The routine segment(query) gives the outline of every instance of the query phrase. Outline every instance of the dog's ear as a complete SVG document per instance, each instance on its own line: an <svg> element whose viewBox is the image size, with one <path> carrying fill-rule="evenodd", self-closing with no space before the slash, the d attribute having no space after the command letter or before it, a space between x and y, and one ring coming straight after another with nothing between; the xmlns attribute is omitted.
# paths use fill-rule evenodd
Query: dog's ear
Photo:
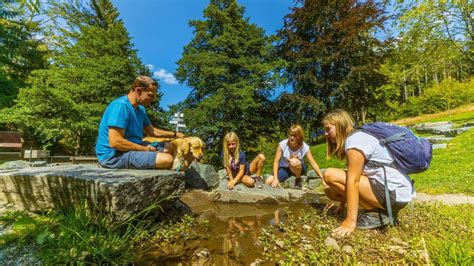
<svg viewBox="0 0 474 266"><path fill-rule="evenodd" d="M181 147L182 147L183 155L184 155L188 154L190 149L191 143L189 141L185 140L184 140Z"/></svg>

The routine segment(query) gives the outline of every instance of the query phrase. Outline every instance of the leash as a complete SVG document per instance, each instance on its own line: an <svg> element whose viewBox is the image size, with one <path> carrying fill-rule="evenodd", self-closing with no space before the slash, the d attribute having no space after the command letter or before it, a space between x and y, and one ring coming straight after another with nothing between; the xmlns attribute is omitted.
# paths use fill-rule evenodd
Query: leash
<svg viewBox="0 0 474 266"><path fill-rule="evenodd" d="M176 169L176 172L180 172L179 171L183 163L182 162L181 160L180 163Z"/></svg>

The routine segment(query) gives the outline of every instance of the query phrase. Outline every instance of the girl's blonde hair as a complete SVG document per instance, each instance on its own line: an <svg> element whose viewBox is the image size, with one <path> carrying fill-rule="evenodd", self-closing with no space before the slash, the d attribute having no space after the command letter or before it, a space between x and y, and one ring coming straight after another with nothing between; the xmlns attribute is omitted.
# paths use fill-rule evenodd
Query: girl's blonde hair
<svg viewBox="0 0 474 266"><path fill-rule="evenodd" d="M294 135L296 137L298 146L299 146L303 145L304 139L304 132L301 126L296 124L297 125L292 125L288 131L288 137L290 137L290 135Z"/></svg>
<svg viewBox="0 0 474 266"><path fill-rule="evenodd" d="M327 158L330 158L331 156L335 156L339 159L345 159L345 151L344 146L346 138L354 131L354 121L350 114L345 111L341 109L334 109L325 115L323 119L323 126L325 122L335 126L336 132L336 139L335 143L330 142L326 136L327 150Z"/></svg>
<svg viewBox="0 0 474 266"><path fill-rule="evenodd" d="M228 142L233 139L236 143L236 148L233 155L232 156L234 159L234 163L238 164L240 148L240 144L239 139L236 133L232 132L230 132L225 135L223 142L224 160L223 158L224 167L229 167L230 163L230 156L228 148Z"/></svg>

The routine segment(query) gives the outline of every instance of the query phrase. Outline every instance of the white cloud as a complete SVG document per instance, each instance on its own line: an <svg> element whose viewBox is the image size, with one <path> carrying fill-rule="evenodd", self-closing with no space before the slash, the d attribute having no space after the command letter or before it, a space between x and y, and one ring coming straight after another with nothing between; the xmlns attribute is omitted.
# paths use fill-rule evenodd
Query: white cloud
<svg viewBox="0 0 474 266"><path fill-rule="evenodd" d="M164 69L160 69L157 71L153 72L153 77L160 80L164 81L167 84L173 85L178 84L178 82L174 75L170 73Z"/></svg>
<svg viewBox="0 0 474 266"><path fill-rule="evenodd" d="M145 66L151 71L153 71L155 67L153 64L146 64Z"/></svg>

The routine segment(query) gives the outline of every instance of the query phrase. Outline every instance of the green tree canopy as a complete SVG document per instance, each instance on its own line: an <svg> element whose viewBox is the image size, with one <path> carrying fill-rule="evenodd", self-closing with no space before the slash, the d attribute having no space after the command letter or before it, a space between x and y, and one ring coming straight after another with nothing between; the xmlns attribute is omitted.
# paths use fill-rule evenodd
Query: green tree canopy
<svg viewBox="0 0 474 266"><path fill-rule="evenodd" d="M49 10L49 15L59 20L53 29L56 33L55 39L60 45L55 50L50 60L51 64L50 68L33 71L27 81L28 85L20 90L17 104L12 109L3 111L3 118L34 135L43 146L60 145L69 151L76 153L93 153L93 149L100 117L108 103L113 99L128 92L135 77L140 74L149 74L149 70L141 63L137 56L123 23L118 17L118 11L109 0L91 0L87 6L78 1L73 1L56 4Z"/></svg>
<svg viewBox="0 0 474 266"><path fill-rule="evenodd" d="M278 34L281 39L278 45L279 54L289 63L285 73L288 83L292 85L296 94L314 98L313 102L317 100L322 101L326 109L341 106L360 113L363 120L373 97L375 89L382 80L375 71L383 58L386 44L374 36L377 30L382 29L386 19L382 6L370 1L338 0L334 1L316 0L297 0L294 8L285 18L283 27ZM322 109L313 116L320 116Z"/></svg>
<svg viewBox="0 0 474 266"><path fill-rule="evenodd" d="M13 0L9 0L0 2L0 95L0 109L12 106L17 96L19 88L24 86L26 78L32 70L45 67L46 63L45 58L46 47L34 36L40 33L38 22L33 22L28 19L26 10Z"/></svg>
<svg viewBox="0 0 474 266"><path fill-rule="evenodd" d="M265 35L264 30L243 17L244 8L237 4L235 0L211 0L204 12L204 20L192 20L189 25L194 27L194 36L191 42L185 46L182 57L178 62L177 78L181 82L185 82L193 89L185 101L186 108L185 115L186 123L189 128L193 128L194 132L204 138L213 151L211 161L218 163L216 155L220 153L222 136L227 132L233 130L238 134L244 146L248 147L256 144L257 136L270 128L268 119L260 114L265 113L267 99L278 84L278 75L277 68L281 67L282 61L275 57L272 53L274 39Z"/></svg>

